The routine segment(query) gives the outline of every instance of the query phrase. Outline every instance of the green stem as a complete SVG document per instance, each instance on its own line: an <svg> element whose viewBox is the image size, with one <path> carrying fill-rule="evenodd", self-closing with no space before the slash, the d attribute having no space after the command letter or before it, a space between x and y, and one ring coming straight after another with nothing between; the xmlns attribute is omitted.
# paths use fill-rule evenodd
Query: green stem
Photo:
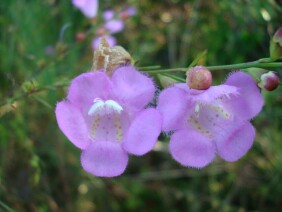
<svg viewBox="0 0 282 212"><path fill-rule="evenodd" d="M8 206L3 202L0 200L0 206L6 210L6 211L10 212L14 212L14 210Z"/></svg>
<svg viewBox="0 0 282 212"><path fill-rule="evenodd" d="M206 68L212 71L213 70L229 70L240 69L244 69L253 67L260 68L269 68L282 67L282 62L274 62L264 63L259 60L257 61L250 62L235 64L227 65L211 66L207 66Z"/></svg>
<svg viewBox="0 0 282 212"><path fill-rule="evenodd" d="M55 90L61 87L63 87L69 85L68 81L63 83L55 84L51 86L45 86L32 90L25 92L21 92L19 95L15 96L12 97L7 100L0 103L0 107L1 106L8 104L11 104L16 101L29 96L30 95L38 93L49 90Z"/></svg>
<svg viewBox="0 0 282 212"><path fill-rule="evenodd" d="M260 68L273 68L282 67L282 62L273 62L268 58L265 58L255 61L228 65L209 66L206 66L206 68L212 71L217 70L229 70L244 69L253 67ZM142 69L148 73L153 74L167 73L180 72L186 72L187 70L187 68L173 68L169 69L153 70L150 70L146 71L146 69Z"/></svg>
<svg viewBox="0 0 282 212"><path fill-rule="evenodd" d="M155 70L151 70L147 71L143 69L141 70L144 71L147 73L154 74L169 73L179 72L183 72L187 71L187 68L172 68L170 69Z"/></svg>
<svg viewBox="0 0 282 212"><path fill-rule="evenodd" d="M141 70L145 71L143 70L147 70L158 69L162 67L158 65L157 65L153 66L149 66L141 67L137 67L137 69Z"/></svg>

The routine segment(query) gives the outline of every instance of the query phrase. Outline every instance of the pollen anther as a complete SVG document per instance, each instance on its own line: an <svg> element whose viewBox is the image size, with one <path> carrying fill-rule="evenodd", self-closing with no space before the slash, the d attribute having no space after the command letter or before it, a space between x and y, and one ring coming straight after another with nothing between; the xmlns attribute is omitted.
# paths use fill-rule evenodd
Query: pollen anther
<svg viewBox="0 0 282 212"><path fill-rule="evenodd" d="M117 103L117 102L113 100L109 100L103 101L103 100L99 98L95 98L93 102L95 104L93 104L88 112L89 117L90 116L94 116L92 115L97 114L101 115L110 114L114 112L120 114L123 110L122 106Z"/></svg>

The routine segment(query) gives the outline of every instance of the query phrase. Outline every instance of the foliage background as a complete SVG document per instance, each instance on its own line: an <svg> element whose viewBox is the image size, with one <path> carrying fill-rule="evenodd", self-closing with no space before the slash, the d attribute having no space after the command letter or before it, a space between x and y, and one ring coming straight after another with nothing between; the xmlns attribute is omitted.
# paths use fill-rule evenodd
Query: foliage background
<svg viewBox="0 0 282 212"><path fill-rule="evenodd" d="M1 0L0 5L0 103L0 211L207 211L279 211L282 207L282 140L282 91L281 87L273 92L263 92L265 97L265 105L261 114L252 121L258 132L252 149L238 162L228 163L218 159L206 168L199 170L182 167L172 160L166 149L166 139L152 152L141 158L131 157L128 169L121 177L110 179L96 178L84 172L80 165L80 151L74 147L58 129L54 114L54 108L57 102L63 99L67 90L66 83L75 76L88 70L91 66L92 58L90 22L67 0L44 0L40 1L28 0ZM142 1L122 1L107 0L99 2L99 13L108 8L119 9L134 5L139 13L127 21L125 30L117 35L118 44L124 46L138 62L138 66L159 65L166 67L186 67L200 53L207 49L207 55L201 62L208 65L229 64L250 61L268 56L269 38L282 23L282 3L278 0L236 0L206 1L202 0ZM215 83L219 83L227 76L227 72L219 71L214 73ZM87 32L86 39L80 43L76 39L76 32ZM46 53L46 47L53 47L52 53ZM31 94L39 87L43 91ZM280 74L282 69L276 69Z"/></svg>

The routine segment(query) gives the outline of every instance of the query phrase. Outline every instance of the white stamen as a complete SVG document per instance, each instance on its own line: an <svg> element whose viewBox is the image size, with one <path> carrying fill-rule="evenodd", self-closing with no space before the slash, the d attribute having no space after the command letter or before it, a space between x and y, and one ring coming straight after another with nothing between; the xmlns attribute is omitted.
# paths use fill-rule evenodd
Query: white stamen
<svg viewBox="0 0 282 212"><path fill-rule="evenodd" d="M106 107L107 106L118 113L120 113L123 109L118 103L113 100L107 100L105 103Z"/></svg>
<svg viewBox="0 0 282 212"><path fill-rule="evenodd" d="M116 101L112 100L110 100L104 101L99 98L95 98L93 102L95 103L93 104L88 112L88 115L93 116L95 114L105 115L106 114L111 114L113 112L120 114L123 110L122 106L117 103Z"/></svg>
<svg viewBox="0 0 282 212"><path fill-rule="evenodd" d="M88 115L92 116L93 115L98 112L98 113L103 109L105 104L104 101L100 100L101 101L96 101L96 103L94 99L94 103L88 112Z"/></svg>
<svg viewBox="0 0 282 212"><path fill-rule="evenodd" d="M198 102L195 107L195 113L199 113L200 109L200 106Z"/></svg>

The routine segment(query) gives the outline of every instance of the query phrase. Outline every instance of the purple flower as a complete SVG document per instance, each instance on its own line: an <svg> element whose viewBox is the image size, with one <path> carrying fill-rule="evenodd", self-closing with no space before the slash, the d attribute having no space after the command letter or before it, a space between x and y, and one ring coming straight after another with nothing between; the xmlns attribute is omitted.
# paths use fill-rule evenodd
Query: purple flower
<svg viewBox="0 0 282 212"><path fill-rule="evenodd" d="M128 17L136 15L137 11L135 7L129 7L125 9L120 12L120 15L122 19L124 18L128 18Z"/></svg>
<svg viewBox="0 0 282 212"><path fill-rule="evenodd" d="M95 17L97 15L98 7L98 0L72 0L73 5L79 9L81 10L81 11L86 17L91 18Z"/></svg>
<svg viewBox="0 0 282 212"><path fill-rule="evenodd" d="M116 19L113 19L108 21L104 24L104 28L107 29L108 32L112 34L122 31L124 28L124 22L120 20Z"/></svg>
<svg viewBox="0 0 282 212"><path fill-rule="evenodd" d="M107 9L109 10L105 10L102 15L103 15L104 20L107 21L108 21L114 18L115 14L115 12L111 9Z"/></svg>
<svg viewBox="0 0 282 212"><path fill-rule="evenodd" d="M132 16L136 15L137 11L138 10L134 7L129 7L124 10L124 11L128 16Z"/></svg>
<svg viewBox="0 0 282 212"><path fill-rule="evenodd" d="M110 47L112 47L116 45L116 38L110 35L106 35L104 36L96 37L96 38L92 40L92 48L95 49L99 46L101 37L105 37L107 41L108 42Z"/></svg>
<svg viewBox="0 0 282 212"><path fill-rule="evenodd" d="M56 107L56 116L59 127L68 138L74 145L82 150L81 160L82 166L86 171L96 176L105 177L112 177L117 176L123 173L128 163L128 154L143 155L150 151L154 146L161 130L162 117L158 111L152 108L144 109L147 104L153 99L155 90L152 80L138 72L131 66L125 66L117 69L110 79L103 71L90 72L82 74L74 79L71 84L68 92L67 99L58 103Z"/></svg>
<svg viewBox="0 0 282 212"><path fill-rule="evenodd" d="M213 86L206 90L196 90L188 88L186 84L177 84L173 87L166 89L160 94L157 108L163 116L163 124L162 129L165 131L175 131L171 138L169 148L174 159L184 166L201 168L211 163L214 158L216 153L225 160L230 162L235 161L242 157L252 146L255 136L255 130L249 121L251 119L259 113L263 105L263 98L255 82L250 76L243 72L236 72L231 74L223 85Z"/></svg>

